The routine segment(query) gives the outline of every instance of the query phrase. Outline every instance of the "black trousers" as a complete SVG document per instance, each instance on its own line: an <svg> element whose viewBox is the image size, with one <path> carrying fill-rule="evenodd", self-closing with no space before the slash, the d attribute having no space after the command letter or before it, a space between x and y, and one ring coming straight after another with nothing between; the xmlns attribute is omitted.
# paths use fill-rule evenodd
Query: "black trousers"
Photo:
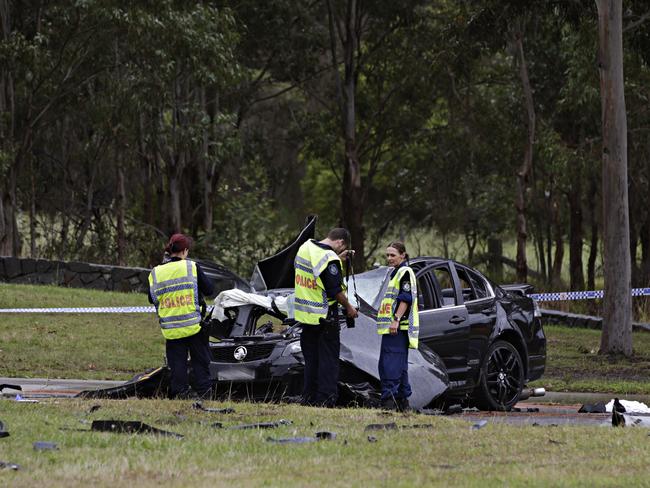
<svg viewBox="0 0 650 488"><path fill-rule="evenodd" d="M166 341L166 353L168 365L171 371L170 388L170 397L183 396L190 392L187 363L188 351L190 358L190 362L193 372L196 393L206 397L210 395L212 384L209 371L210 353L207 336L202 328L198 333L188 337Z"/></svg>
<svg viewBox="0 0 650 488"><path fill-rule="evenodd" d="M300 339L301 347L305 362L304 373L303 403L312 405L331 406L335 405L338 395L338 388L340 341L340 329L339 325L303 324Z"/></svg>

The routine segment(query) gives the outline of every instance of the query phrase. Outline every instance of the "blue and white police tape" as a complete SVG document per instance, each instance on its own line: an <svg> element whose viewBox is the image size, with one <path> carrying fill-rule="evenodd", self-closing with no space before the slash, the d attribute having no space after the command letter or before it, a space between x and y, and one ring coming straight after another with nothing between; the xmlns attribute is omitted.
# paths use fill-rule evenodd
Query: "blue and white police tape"
<svg viewBox="0 0 650 488"><path fill-rule="evenodd" d="M592 290L590 291L555 292L548 293L530 294L528 296L538 301L559 301L582 300L600 299L604 297L604 290ZM635 288L631 290L631 295L636 297L641 296L650 296L650 288Z"/></svg>
<svg viewBox="0 0 650 488"><path fill-rule="evenodd" d="M57 308L12 308L0 309L0 313L154 313L156 309L152 306L132 306L130 307L79 307ZM539 302L546 301L560 301L583 300L599 299L603 298L604 294L603 290L593 290L589 291L580 291L562 292L540 293L528 294L527 296ZM631 295L635 297L644 296L650 296L650 288L635 288L631 290ZM208 312L211 312L212 307L208 307Z"/></svg>

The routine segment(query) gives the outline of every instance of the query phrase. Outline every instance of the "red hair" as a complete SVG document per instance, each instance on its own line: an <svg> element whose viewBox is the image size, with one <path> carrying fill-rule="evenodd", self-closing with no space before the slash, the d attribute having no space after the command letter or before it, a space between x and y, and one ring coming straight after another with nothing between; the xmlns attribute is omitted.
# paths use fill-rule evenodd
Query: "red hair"
<svg viewBox="0 0 650 488"><path fill-rule="evenodd" d="M165 248L165 252L172 254L181 252L186 249L190 249L192 245L192 239L184 234L177 233L172 235L168 243Z"/></svg>

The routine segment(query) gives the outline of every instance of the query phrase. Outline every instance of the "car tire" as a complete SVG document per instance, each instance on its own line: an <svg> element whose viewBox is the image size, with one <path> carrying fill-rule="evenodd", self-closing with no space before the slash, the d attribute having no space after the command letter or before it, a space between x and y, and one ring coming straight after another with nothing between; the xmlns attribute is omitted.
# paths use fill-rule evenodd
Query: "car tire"
<svg viewBox="0 0 650 488"><path fill-rule="evenodd" d="M524 383L524 366L520 354L510 342L499 340L493 343L488 349L481 367L477 396L477 406L485 410L508 411L516 404L520 396Z"/></svg>

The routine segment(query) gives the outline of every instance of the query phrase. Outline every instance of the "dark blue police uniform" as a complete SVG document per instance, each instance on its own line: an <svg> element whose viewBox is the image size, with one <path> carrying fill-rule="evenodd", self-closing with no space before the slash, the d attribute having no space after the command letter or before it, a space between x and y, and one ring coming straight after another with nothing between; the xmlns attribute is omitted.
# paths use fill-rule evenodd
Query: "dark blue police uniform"
<svg viewBox="0 0 650 488"><path fill-rule="evenodd" d="M407 330L398 329L397 335L383 334L378 365L382 390L381 399L383 405L404 406L412 393L408 378L408 357L409 339ZM402 302L409 304L403 315L408 316L412 299L409 277L407 273L400 281L400 289L395 302L395 311ZM392 271L390 278L394 277L400 267L406 266L406 260Z"/></svg>
<svg viewBox="0 0 650 488"><path fill-rule="evenodd" d="M179 339L166 340L166 352L167 364L171 372L170 383L170 398L184 398L192 395L188 387L188 372L187 365L189 351L190 363L193 372L195 389L197 394L202 397L209 397L212 390L212 382L210 378L209 365L211 361L211 355L209 347L209 339L207 331L202 328L197 334ZM211 295L214 291L213 285L197 263L197 280L200 302L204 302L203 297ZM180 261L180 257L171 257L168 261ZM149 302L153 303L150 290L148 296Z"/></svg>
<svg viewBox="0 0 650 488"><path fill-rule="evenodd" d="M340 339L340 327L338 321L338 302L330 306L328 317L330 324L310 324L302 328L300 343L305 362L302 404L330 407L335 406L338 396L338 390ZM343 280L341 267L339 263L331 263L320 275L328 299L334 300L336 295L343 290L342 286ZM313 243L326 250L334 250L329 246L314 240Z"/></svg>

